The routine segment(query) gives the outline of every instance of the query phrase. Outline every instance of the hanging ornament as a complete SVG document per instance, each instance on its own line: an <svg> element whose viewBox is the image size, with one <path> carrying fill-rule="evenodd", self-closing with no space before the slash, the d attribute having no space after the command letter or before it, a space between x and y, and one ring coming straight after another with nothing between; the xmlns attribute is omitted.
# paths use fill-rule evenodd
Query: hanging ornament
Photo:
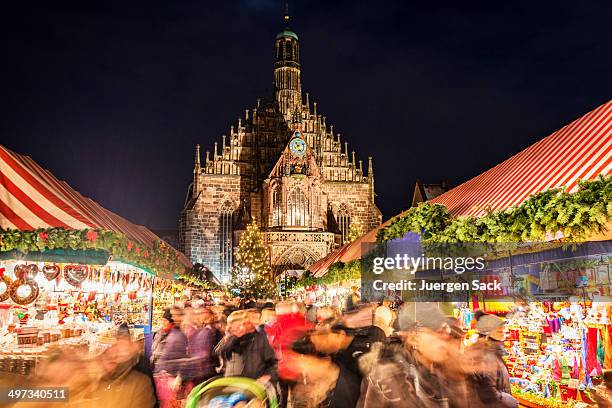
<svg viewBox="0 0 612 408"><path fill-rule="evenodd" d="M42 272L43 274L48 281L52 281L58 277L61 271L60 267L58 265L54 264L48 264L44 266L43 265Z"/></svg>
<svg viewBox="0 0 612 408"><path fill-rule="evenodd" d="M32 279L20 279L13 282L10 287L9 292L11 299L16 303L20 305L26 305L31 303L35 301L39 294L39 287L37 283Z"/></svg>
<svg viewBox="0 0 612 408"><path fill-rule="evenodd" d="M29 279L33 279L37 276L40 271L37 264L36 264L33 263L26 266L26 274Z"/></svg>
<svg viewBox="0 0 612 408"><path fill-rule="evenodd" d="M88 267L85 265L66 265L64 268L64 277L67 282L74 287L79 288L83 282L84 282L88 275Z"/></svg>
<svg viewBox="0 0 612 408"><path fill-rule="evenodd" d="M0 302L6 301L10 296L10 288L13 282L11 278L4 273L5 272L5 268L0 268Z"/></svg>
<svg viewBox="0 0 612 408"><path fill-rule="evenodd" d="M17 280L25 279L27 275L28 271L27 266L26 264L20 264L15 266L13 272Z"/></svg>

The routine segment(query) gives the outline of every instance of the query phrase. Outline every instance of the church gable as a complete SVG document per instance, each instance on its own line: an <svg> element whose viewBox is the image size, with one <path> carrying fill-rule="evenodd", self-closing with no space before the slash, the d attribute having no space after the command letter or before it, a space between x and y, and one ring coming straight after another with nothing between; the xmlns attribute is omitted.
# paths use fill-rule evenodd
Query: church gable
<svg viewBox="0 0 612 408"><path fill-rule="evenodd" d="M272 169L268 177L270 179L293 176L302 177L312 177L318 180L322 177L314 154L306 141L302 138L301 133L297 130L287 144L281 155Z"/></svg>

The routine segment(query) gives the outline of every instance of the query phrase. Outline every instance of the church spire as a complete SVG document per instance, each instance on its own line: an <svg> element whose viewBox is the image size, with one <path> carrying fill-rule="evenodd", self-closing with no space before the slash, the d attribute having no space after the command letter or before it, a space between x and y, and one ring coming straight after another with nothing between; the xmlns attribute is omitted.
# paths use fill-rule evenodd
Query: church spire
<svg viewBox="0 0 612 408"><path fill-rule="evenodd" d="M200 152L200 145L198 144L196 145L195 160L193 174L193 185L192 189L193 191L193 195L196 196L199 192L199 183L201 171Z"/></svg>
<svg viewBox="0 0 612 408"><path fill-rule="evenodd" d="M301 79L300 78L301 74L299 52L299 41L298 36L289 26L290 17L287 4L283 16L284 29L277 35L275 41L274 85L274 95L281 112L289 123L291 116L294 111L302 109Z"/></svg>
<svg viewBox="0 0 612 408"><path fill-rule="evenodd" d="M201 166L200 155L200 145L198 144L196 144L195 161L194 169L194 173L197 171L199 171Z"/></svg>
<svg viewBox="0 0 612 408"><path fill-rule="evenodd" d="M375 196L374 189L374 177L373 164L373 160L372 156L368 156L368 178L370 193L370 198L372 203L374 203Z"/></svg>

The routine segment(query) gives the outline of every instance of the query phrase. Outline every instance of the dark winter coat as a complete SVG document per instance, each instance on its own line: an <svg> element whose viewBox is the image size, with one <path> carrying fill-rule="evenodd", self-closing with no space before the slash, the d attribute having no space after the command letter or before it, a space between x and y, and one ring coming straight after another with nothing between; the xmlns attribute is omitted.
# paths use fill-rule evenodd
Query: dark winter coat
<svg viewBox="0 0 612 408"><path fill-rule="evenodd" d="M361 393L357 408L445 408L453 406L447 394L447 388L441 378L418 364L409 355L404 352L402 343L397 341L385 344L379 343L373 346L370 352L360 358L359 365L364 375L361 387Z"/></svg>
<svg viewBox="0 0 612 408"><path fill-rule="evenodd" d="M492 407L507 408L511 408L518 407L518 401L511 396L511 388L508 370L502 358L502 351L500 343L483 339L473 346L478 353L480 353L482 360L478 362L479 369L474 373L468 377L468 389L470 394L474 396L469 402L470 408Z"/></svg>
<svg viewBox="0 0 612 408"><path fill-rule="evenodd" d="M260 333L256 331L238 338L234 336L226 336L215 348L215 354L223 359L226 369L238 360L240 365L239 372L232 371L229 375L238 375L254 379L257 379L265 375L269 375L273 382L277 381L277 362L275 354L269 343L265 333ZM225 375L228 376L227 370Z"/></svg>

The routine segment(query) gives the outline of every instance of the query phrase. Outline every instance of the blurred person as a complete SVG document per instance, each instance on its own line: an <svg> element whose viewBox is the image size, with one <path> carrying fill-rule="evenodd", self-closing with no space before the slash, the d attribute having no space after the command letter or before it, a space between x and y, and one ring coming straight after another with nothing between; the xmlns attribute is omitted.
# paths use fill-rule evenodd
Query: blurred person
<svg viewBox="0 0 612 408"><path fill-rule="evenodd" d="M354 370L347 367L342 359L337 358L339 352L347 349L353 340L352 336L347 335L343 330L333 329L322 329L311 331L292 345L294 351L303 355L294 359L295 368L301 372L301 378L294 388L295 399L298 404L304 404L309 407L348 408L352 408L356 406L359 396L361 377Z"/></svg>
<svg viewBox="0 0 612 408"><path fill-rule="evenodd" d="M466 350L466 354L471 361L472 367L472 372L468 374L468 385L470 392L473 396L470 400L469 407L493 407L514 408L518 407L518 400L511 395L511 389L509 372L502 358L505 353L503 345L505 334L504 328L505 322L497 316L489 314L483 314L477 319L476 326L480 337L477 342Z"/></svg>
<svg viewBox="0 0 612 408"><path fill-rule="evenodd" d="M398 315L399 332L391 336L386 343L379 343L372 348L371 352L362 357L359 362L364 375L359 403L359 408L458 407L464 406L465 394L455 394L455 385L449 386L450 381L447 374L450 356L456 356L450 351L448 319L440 313L436 304L414 304L406 304Z"/></svg>
<svg viewBox="0 0 612 408"><path fill-rule="evenodd" d="M343 331L351 340L346 347L336 352L334 359L342 362L343 366L352 371L361 378L361 373L358 367L358 360L363 354L368 353L374 344L384 342L386 338L384 330L374 324L374 320L375 304L362 304L352 310L344 315L340 323L333 326L334 329Z"/></svg>
<svg viewBox="0 0 612 408"><path fill-rule="evenodd" d="M339 311L336 307L332 306L323 306L317 310L317 328L330 328L339 322L341 315Z"/></svg>
<svg viewBox="0 0 612 408"><path fill-rule="evenodd" d="M249 316L247 311L239 310L232 313L227 320L226 334L213 351L222 359L226 377L235 376L241 376L251 378L264 383L270 382L275 383L277 379L277 366L275 354L269 344L265 334L258 333Z"/></svg>
<svg viewBox="0 0 612 408"><path fill-rule="evenodd" d="M276 313L275 309L271 308L265 308L261 311L260 324L261 328L265 331L266 328L272 326L276 321Z"/></svg>
<svg viewBox="0 0 612 408"><path fill-rule="evenodd" d="M349 293L346 298L345 305L345 311L350 311L357 307L361 300L360 296L358 292L359 288L356 286L352 286Z"/></svg>
<svg viewBox="0 0 612 408"><path fill-rule="evenodd" d="M392 327L395 317L393 312L388 306L382 305L377 307L374 312L373 325L377 327L383 331L386 338L390 335L392 331Z"/></svg>
<svg viewBox="0 0 612 408"><path fill-rule="evenodd" d="M152 408L156 401L152 382L149 377L134 369L139 360L141 346L137 343L132 341L129 333L120 335L115 344L93 361L102 368L102 375L100 379L98 389L91 394L93 400L82 406L86 407L135 407Z"/></svg>
<svg viewBox="0 0 612 408"><path fill-rule="evenodd" d="M214 348L217 343L217 335L216 330L213 326L214 318L212 311L206 307L195 309L196 322L196 330L188 339L188 352L190 359L191 372L190 377L194 385L201 383L213 377L217 374L215 368L218 364L218 359L214 353Z"/></svg>
<svg viewBox="0 0 612 408"><path fill-rule="evenodd" d="M170 331L174 327L174 320L172 317L170 309L166 309L163 314L160 320L161 324L160 330L156 332L152 342L151 351L150 362L153 369L154 370L156 364L159 359L162 355L164 347L166 343L166 339Z"/></svg>
<svg viewBox="0 0 612 408"><path fill-rule="evenodd" d="M162 341L161 351L156 350L160 347L158 343L154 350L154 364L153 369L155 385L157 394L160 404L160 408L170 407L176 405L176 401L183 399L188 391L188 383L183 384L183 380L189 377L187 362L189 361L187 351L188 343L187 336L181 331L180 327L183 320L183 310L177 307L165 311L163 316L164 326L160 332L165 334ZM158 342L154 338L154 344Z"/></svg>
<svg viewBox="0 0 612 408"><path fill-rule="evenodd" d="M300 372L295 366L294 360L297 354L291 349L292 344L314 326L305 317L304 312L304 308L300 308L296 302L283 301L276 304L276 317L274 323L266 327L265 331L271 346L275 353L278 363L278 376L280 381L281 397L281 406L286 406L290 387L300 378Z"/></svg>
<svg viewBox="0 0 612 408"><path fill-rule="evenodd" d="M308 293L304 299L305 309L305 316L308 321L314 324L318 323L317 322L317 316L319 307L315 305L316 299L315 295L312 293Z"/></svg>
<svg viewBox="0 0 612 408"><path fill-rule="evenodd" d="M262 327L261 326L261 312L257 309L247 309L247 317L256 330L257 331L265 334Z"/></svg>
<svg viewBox="0 0 612 408"><path fill-rule="evenodd" d="M48 359L41 362L38 368L34 386L41 387L67 387L69 391L69 401L61 406L73 408L93 407L98 408L114 407L121 408L135 407L152 408L156 403L153 386L149 377L134 369L142 350L142 345L132 341L130 336L119 332L115 343L100 355L90 360L70 350L59 350ZM39 403L17 403L14 407L27 406L43 406Z"/></svg>

